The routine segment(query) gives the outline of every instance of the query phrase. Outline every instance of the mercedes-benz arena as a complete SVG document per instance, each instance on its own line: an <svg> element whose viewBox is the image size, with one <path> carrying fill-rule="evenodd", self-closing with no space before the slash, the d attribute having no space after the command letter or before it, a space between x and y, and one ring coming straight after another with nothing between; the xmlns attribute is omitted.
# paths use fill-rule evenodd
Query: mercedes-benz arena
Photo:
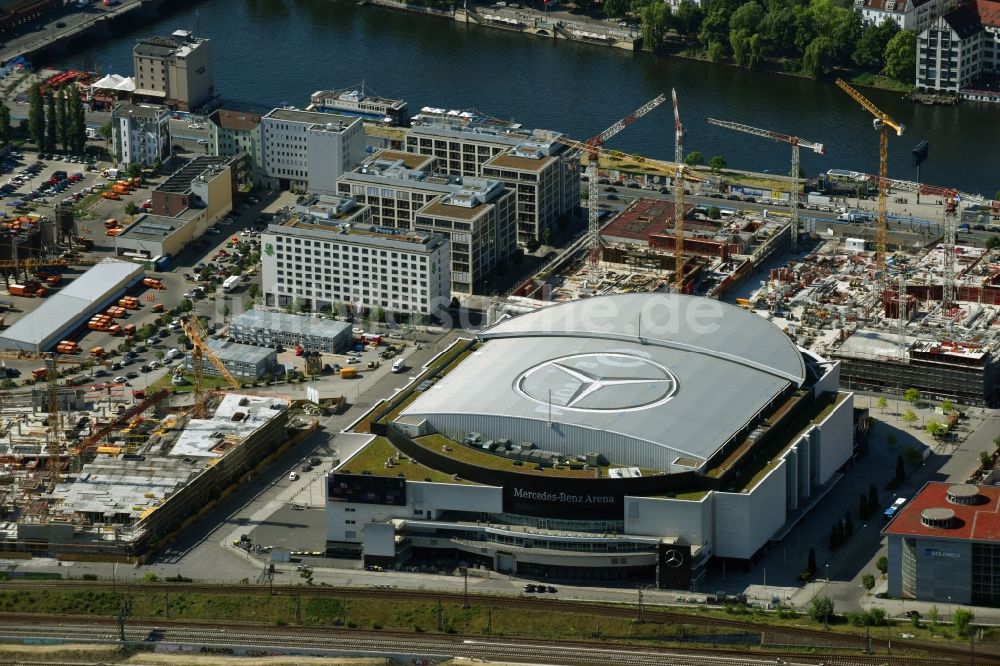
<svg viewBox="0 0 1000 666"><path fill-rule="evenodd" d="M856 432L852 395L838 392L838 366L799 348L781 331L757 315L714 300L671 294L633 294L600 297L554 305L500 322L481 333L477 350L412 402L389 425L374 427L400 454L397 459L441 472L436 480L417 480L388 465L359 470L349 459L328 480L328 547L334 552L358 551L369 565L400 566L410 559L447 559L502 571L567 579L655 578L662 587L686 588L696 583L712 556L750 563L767 541L779 535L824 493L852 454Z"/></svg>

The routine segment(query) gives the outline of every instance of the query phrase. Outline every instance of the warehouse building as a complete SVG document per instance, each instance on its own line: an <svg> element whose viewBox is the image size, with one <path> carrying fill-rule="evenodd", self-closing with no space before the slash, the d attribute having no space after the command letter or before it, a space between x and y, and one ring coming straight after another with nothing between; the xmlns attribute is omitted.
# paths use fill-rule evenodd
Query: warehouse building
<svg viewBox="0 0 1000 666"><path fill-rule="evenodd" d="M345 351L352 343L352 327L349 322L329 320L306 316L259 310L248 310L232 320L229 326L229 335L235 342L268 347L280 347L290 348L301 345L305 351L314 351L334 353Z"/></svg>
<svg viewBox="0 0 1000 666"><path fill-rule="evenodd" d="M768 320L719 301L673 294L626 294L560 303L502 321L479 334L477 348L452 370L407 402L391 423L373 423L377 456L362 450L328 478L327 535L329 551L361 555L367 563L389 566L446 558L520 575L583 580L647 580L675 589L696 587L712 557L748 569L771 539L779 539L825 496L854 452L856 428L852 394L838 392L838 366L799 348Z"/></svg>
<svg viewBox="0 0 1000 666"><path fill-rule="evenodd" d="M277 365L277 350L214 339L209 339L208 346L211 351L236 378L253 380L261 378L272 373ZM203 362L203 374L208 375L220 375L216 367L210 363ZM186 360L186 367L188 371L193 370L193 361L189 354Z"/></svg>
<svg viewBox="0 0 1000 666"><path fill-rule="evenodd" d="M38 308L13 324L0 335L0 348L37 353L47 351L78 328L84 325L90 316L103 310L123 295L127 289L142 280L144 272L140 265L106 258L46 299Z"/></svg>
<svg viewBox="0 0 1000 666"><path fill-rule="evenodd" d="M1000 601L1000 488L992 485L983 486L929 482L903 508L882 531L888 537L888 592L890 597L959 604L994 606Z"/></svg>

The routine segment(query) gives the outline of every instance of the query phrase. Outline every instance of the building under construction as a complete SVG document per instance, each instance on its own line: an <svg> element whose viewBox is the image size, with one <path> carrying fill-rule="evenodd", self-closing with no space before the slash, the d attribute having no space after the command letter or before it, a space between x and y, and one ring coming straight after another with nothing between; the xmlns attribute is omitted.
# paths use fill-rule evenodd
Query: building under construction
<svg viewBox="0 0 1000 666"><path fill-rule="evenodd" d="M873 258L860 238L829 239L802 260L771 271L765 285L743 304L778 322L799 344L842 363L840 379L844 388L899 393L915 387L928 399L946 399L967 405L1000 406L1000 261L995 252L973 247L954 247L954 296L949 303L943 301L946 277L946 248L936 243L913 252L898 251L888 256L886 276L880 281Z"/></svg>
<svg viewBox="0 0 1000 666"><path fill-rule="evenodd" d="M299 430L310 428L314 421L293 415L297 407L284 398L233 393L204 395L190 408L171 408L167 389L137 400L119 385L103 384L72 388L60 401L60 428L56 431L39 398L5 402L0 433L0 551L24 556L137 561L164 543L166 538L219 498Z"/></svg>

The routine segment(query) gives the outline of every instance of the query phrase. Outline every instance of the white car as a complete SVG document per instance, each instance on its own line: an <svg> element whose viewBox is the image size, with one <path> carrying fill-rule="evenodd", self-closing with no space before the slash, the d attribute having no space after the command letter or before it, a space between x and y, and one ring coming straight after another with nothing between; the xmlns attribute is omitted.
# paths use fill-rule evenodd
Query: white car
<svg viewBox="0 0 1000 666"><path fill-rule="evenodd" d="M202 125L197 123L193 123L188 125L188 129L199 130L203 129Z"/></svg>
<svg viewBox="0 0 1000 666"><path fill-rule="evenodd" d="M124 376L118 376L113 379L117 383L124 383L128 382L128 378Z"/></svg>
<svg viewBox="0 0 1000 666"><path fill-rule="evenodd" d="M294 472L291 472L289 476L289 480L292 481L296 481L299 477L298 473Z"/></svg>

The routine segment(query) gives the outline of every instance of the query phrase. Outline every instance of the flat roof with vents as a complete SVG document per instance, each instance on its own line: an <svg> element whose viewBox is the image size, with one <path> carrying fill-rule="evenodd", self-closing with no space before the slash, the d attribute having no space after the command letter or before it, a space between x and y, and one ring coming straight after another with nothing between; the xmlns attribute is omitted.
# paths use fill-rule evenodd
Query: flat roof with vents
<svg viewBox="0 0 1000 666"><path fill-rule="evenodd" d="M1000 541L1000 487L938 482L928 482L883 530L884 534L978 541Z"/></svg>

